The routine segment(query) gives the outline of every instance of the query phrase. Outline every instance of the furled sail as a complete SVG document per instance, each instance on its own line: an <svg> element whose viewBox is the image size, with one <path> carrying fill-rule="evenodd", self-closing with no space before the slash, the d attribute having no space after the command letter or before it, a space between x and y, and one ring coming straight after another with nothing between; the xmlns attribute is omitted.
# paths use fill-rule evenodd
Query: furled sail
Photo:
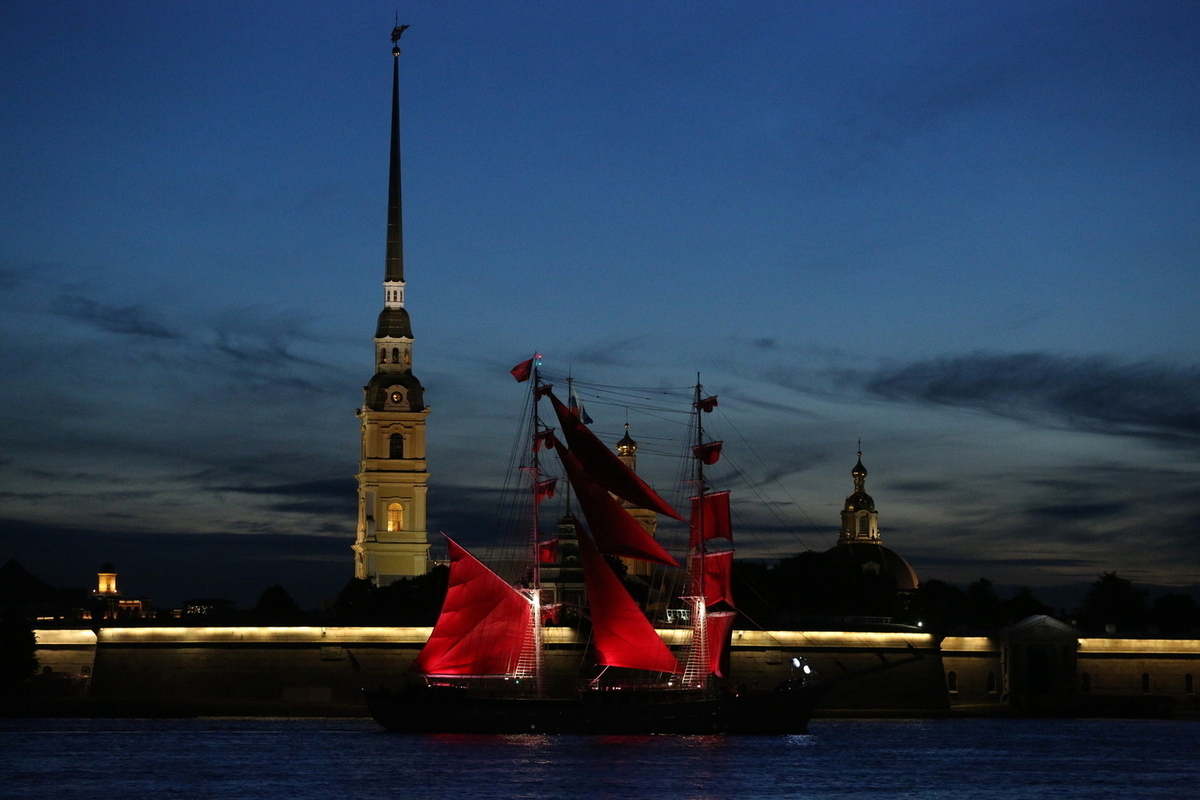
<svg viewBox="0 0 1200 800"><path fill-rule="evenodd" d="M678 562L601 486L591 480L582 465L572 452L557 442L555 446L571 484L575 489L578 501L592 529L596 545L602 553L633 558L678 567Z"/></svg>
<svg viewBox="0 0 1200 800"><path fill-rule="evenodd" d="M431 675L507 675L515 671L532 622L532 605L529 600L450 538L446 536L450 558L449 585L439 618L427 643L411 666L409 671Z"/></svg>
<svg viewBox="0 0 1200 800"><path fill-rule="evenodd" d="M621 667L668 673L682 673L679 664L603 557L587 532L580 526L577 532L592 620L597 663L603 666Z"/></svg>
<svg viewBox="0 0 1200 800"><path fill-rule="evenodd" d="M572 452L577 456L592 479L609 491L637 507L649 509L681 521L685 520L646 483L618 459L616 454L596 437L571 410L562 404L552 392L547 392L559 421L561 430Z"/></svg>

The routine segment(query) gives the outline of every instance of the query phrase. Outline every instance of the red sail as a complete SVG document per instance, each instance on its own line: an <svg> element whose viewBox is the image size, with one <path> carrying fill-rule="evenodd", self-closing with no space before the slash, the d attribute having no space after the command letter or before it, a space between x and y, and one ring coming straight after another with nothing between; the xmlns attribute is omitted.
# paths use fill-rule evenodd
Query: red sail
<svg viewBox="0 0 1200 800"><path fill-rule="evenodd" d="M623 556L678 567L678 562L634 520L626 510L603 488L591 480L574 454L559 443L556 447L571 484L575 488L578 501L592 529L597 547L605 554Z"/></svg>
<svg viewBox="0 0 1200 800"><path fill-rule="evenodd" d="M515 669L531 623L532 605L526 598L455 542L447 537L450 559L449 585L439 618L427 643L411 666L409 671L433 675L510 675Z"/></svg>
<svg viewBox="0 0 1200 800"><path fill-rule="evenodd" d="M594 544L587 532L580 526L577 532L592 620L597 662L603 666L621 667L668 673L681 673L681 667Z"/></svg>
<svg viewBox="0 0 1200 800"><path fill-rule="evenodd" d="M706 604L710 606L723 602L735 608L732 596L731 587L731 575L733 559L733 550L714 553L708 553L703 556L704 570L704 595ZM696 556L693 561L700 558Z"/></svg>
<svg viewBox="0 0 1200 800"><path fill-rule="evenodd" d="M721 440L698 445L692 448L693 456L707 465L713 465L719 460L723 444Z"/></svg>
<svg viewBox="0 0 1200 800"><path fill-rule="evenodd" d="M549 396L560 423L560 428L572 451L584 465L585 469L592 479L609 491L637 507L649 509L681 521L682 517L647 484L623 463L612 450L605 445L551 392Z"/></svg>
<svg viewBox="0 0 1200 800"><path fill-rule="evenodd" d="M722 677L726 677L730 674L729 656L731 636L737 612L733 611L708 612L706 625L708 636L709 673Z"/></svg>
<svg viewBox="0 0 1200 800"><path fill-rule="evenodd" d="M722 538L732 541L729 494L728 490L691 498L691 537L690 544L693 549L701 542L716 538Z"/></svg>

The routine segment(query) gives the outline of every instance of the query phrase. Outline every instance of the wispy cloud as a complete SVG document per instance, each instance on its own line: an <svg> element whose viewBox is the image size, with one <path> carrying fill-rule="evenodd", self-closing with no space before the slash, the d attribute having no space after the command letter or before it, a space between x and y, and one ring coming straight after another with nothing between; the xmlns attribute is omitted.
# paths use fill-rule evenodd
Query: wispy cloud
<svg viewBox="0 0 1200 800"><path fill-rule="evenodd" d="M272 510L284 512L340 515L348 517L353 515L356 507L357 485L353 478L337 478L333 479L261 486L255 485L231 485L212 487L209 491L275 496L289 499L271 505Z"/></svg>
<svg viewBox="0 0 1200 800"><path fill-rule="evenodd" d="M108 305L88 298L77 296L66 296L53 308L54 314L86 323L101 330L118 334L156 339L179 339L183 336L157 320L150 311L138 305L122 306Z"/></svg>
<svg viewBox="0 0 1200 800"><path fill-rule="evenodd" d="M863 388L870 394L887 400L973 408L1004 416L1057 427L1065 427L1111 434L1160 437L1165 439L1195 441L1200 437L1200 369L1152 362L1125 362L1103 357L1063 357L1040 353L1001 355L977 354L927 360L880 370L861 376Z"/></svg>

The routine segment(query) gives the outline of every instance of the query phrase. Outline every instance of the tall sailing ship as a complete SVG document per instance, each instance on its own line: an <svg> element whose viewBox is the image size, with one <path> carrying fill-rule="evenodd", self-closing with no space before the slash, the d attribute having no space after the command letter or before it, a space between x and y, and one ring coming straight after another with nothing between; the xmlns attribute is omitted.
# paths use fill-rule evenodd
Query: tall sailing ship
<svg viewBox="0 0 1200 800"><path fill-rule="evenodd" d="M794 670L773 687L747 689L729 676L729 648L736 612L730 587L733 555L729 492L709 490L703 470L720 457L721 442L706 441L702 418L717 405L697 384L693 398L691 515L686 520L593 434L570 396L565 405L542 378L538 355L514 368L513 376L530 387L529 502L529 571L520 583L512 585L448 536L449 580L444 603L431 635L399 688L366 691L373 718L391 731L421 733L706 734L803 734L825 686L806 670ZM555 494L556 479L543 473L541 453L553 450L588 525L575 525L590 622L590 653L596 665L568 683L547 680L547 604L540 577L544 547L538 523L540 505ZM678 656L669 648L605 557L621 557L674 568L682 566L630 514L626 507L644 508L689 524L685 602L690 636ZM549 401L557 426L546 425L539 411L539 401Z"/></svg>

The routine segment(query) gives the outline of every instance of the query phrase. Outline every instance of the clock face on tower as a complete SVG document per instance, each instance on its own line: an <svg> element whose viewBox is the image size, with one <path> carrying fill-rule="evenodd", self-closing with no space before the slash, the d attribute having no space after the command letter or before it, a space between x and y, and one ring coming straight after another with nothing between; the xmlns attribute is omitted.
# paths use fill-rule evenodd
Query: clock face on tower
<svg viewBox="0 0 1200 800"><path fill-rule="evenodd" d="M403 398L403 394L398 391L394 391L390 394L390 398L392 402L398 404L402 402Z"/></svg>

